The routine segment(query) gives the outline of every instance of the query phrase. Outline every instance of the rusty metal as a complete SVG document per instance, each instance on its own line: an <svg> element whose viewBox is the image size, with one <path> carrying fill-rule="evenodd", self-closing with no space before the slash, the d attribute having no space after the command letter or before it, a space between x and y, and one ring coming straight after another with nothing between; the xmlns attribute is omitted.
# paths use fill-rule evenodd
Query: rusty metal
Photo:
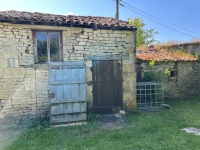
<svg viewBox="0 0 200 150"><path fill-rule="evenodd" d="M49 96L49 98L55 98L55 93L50 93Z"/></svg>
<svg viewBox="0 0 200 150"><path fill-rule="evenodd" d="M122 81L123 83L122 76L122 61L120 60L107 60L105 61L93 61L92 65L92 69L93 77L92 75L93 81L91 82L93 85L93 107L92 109L94 113L99 114L107 114L116 113L116 108L121 108L121 110L123 105L122 96Z"/></svg>

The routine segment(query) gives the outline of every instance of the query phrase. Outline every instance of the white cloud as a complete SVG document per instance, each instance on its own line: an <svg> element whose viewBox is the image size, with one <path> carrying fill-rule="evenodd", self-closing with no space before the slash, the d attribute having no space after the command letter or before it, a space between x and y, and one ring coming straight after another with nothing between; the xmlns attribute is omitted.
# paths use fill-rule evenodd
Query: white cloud
<svg viewBox="0 0 200 150"><path fill-rule="evenodd" d="M64 15L68 16L66 15L74 15L78 16L78 14L75 14L71 12L68 12Z"/></svg>

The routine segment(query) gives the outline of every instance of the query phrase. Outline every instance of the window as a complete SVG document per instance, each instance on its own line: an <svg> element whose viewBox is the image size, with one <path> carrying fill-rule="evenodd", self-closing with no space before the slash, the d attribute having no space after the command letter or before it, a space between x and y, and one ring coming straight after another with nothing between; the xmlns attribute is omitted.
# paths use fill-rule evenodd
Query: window
<svg viewBox="0 0 200 150"><path fill-rule="evenodd" d="M34 49L35 59L35 63L39 63L42 64L50 62L58 62L62 61L62 57L61 40L61 32L56 32L46 31L48 32L40 31L35 31L33 32L34 38Z"/></svg>
<svg viewBox="0 0 200 150"><path fill-rule="evenodd" d="M170 74L169 74L171 79L176 79L177 77L177 69L170 69Z"/></svg>

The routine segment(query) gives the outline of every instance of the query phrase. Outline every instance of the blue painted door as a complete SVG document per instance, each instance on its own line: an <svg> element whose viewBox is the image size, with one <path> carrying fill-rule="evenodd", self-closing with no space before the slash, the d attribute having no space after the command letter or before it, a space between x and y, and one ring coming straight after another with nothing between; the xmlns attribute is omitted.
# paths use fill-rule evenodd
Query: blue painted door
<svg viewBox="0 0 200 150"><path fill-rule="evenodd" d="M86 97L85 76L85 66L84 62L53 62L49 64L49 72L50 98L50 119L51 125L56 125L72 123L82 122L86 120Z"/></svg>

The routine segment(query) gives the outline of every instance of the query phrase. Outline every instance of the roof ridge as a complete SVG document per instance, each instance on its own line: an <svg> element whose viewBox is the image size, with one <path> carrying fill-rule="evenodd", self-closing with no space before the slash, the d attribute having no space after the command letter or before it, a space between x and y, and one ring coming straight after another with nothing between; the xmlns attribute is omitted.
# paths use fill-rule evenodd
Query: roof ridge
<svg viewBox="0 0 200 150"><path fill-rule="evenodd" d="M91 16L71 15L63 15L47 13L37 12L18 11L16 10L11 10L7 11L0 11L0 22L18 23L19 24L24 23L24 22L33 24L33 22L37 24L38 23L46 23L49 25L53 25L53 23L57 25L67 25L67 24L71 26L75 25L76 26L85 26L89 27L93 26L97 26L101 28L111 28L113 29L118 28L126 30L136 30L136 27L135 27L128 23L130 22L119 20L117 20L111 17L95 16Z"/></svg>

